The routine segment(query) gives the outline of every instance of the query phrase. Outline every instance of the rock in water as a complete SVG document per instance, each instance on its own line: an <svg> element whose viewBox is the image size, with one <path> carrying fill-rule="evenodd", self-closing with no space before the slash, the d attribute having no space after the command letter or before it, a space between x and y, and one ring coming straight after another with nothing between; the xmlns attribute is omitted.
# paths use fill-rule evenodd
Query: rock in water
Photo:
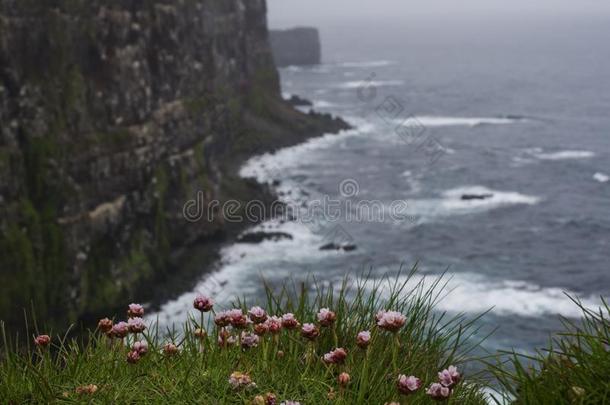
<svg viewBox="0 0 610 405"><path fill-rule="evenodd" d="M461 199L465 201L474 200L483 200L494 197L493 196L493 194L465 194L461 196Z"/></svg>
<svg viewBox="0 0 610 405"><path fill-rule="evenodd" d="M323 251L330 250L338 250L336 251L342 250L346 252L348 252L353 251L357 249L357 245L347 243L341 244L330 242L320 247L319 250Z"/></svg>
<svg viewBox="0 0 610 405"><path fill-rule="evenodd" d="M278 241L284 239L292 240L294 238L290 234L282 232L251 232L240 235L237 240L240 243L260 243L265 240L269 240Z"/></svg>
<svg viewBox="0 0 610 405"><path fill-rule="evenodd" d="M289 104L295 107L302 107L313 106L313 103L309 100L302 98L297 95L293 95L287 100Z"/></svg>
<svg viewBox="0 0 610 405"><path fill-rule="evenodd" d="M321 63L321 44L318 30L316 28L304 27L283 30L270 30L270 39L272 50L276 65L279 67L292 66L315 65Z"/></svg>

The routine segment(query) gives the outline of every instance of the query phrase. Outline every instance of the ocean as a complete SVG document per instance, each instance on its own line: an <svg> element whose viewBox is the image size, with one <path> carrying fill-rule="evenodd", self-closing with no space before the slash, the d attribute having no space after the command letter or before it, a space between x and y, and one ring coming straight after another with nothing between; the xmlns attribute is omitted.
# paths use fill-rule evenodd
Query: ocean
<svg viewBox="0 0 610 405"><path fill-rule="evenodd" d="M368 271L373 279L404 273L418 262L415 280L445 277L447 288L436 309L472 317L489 310L481 321L484 330L498 329L482 344L486 350L511 349L530 351L547 344L550 333L561 328L560 316L577 319L581 312L568 295L593 308L610 293L610 28L608 18L575 16L543 19L507 19L452 22L431 19L405 24L345 24L322 28L324 63L318 66L285 68L280 71L284 96L297 95L312 101L314 110L343 117L355 128L251 159L241 170L241 175L274 185L282 201L294 208L295 218L264 221L256 230L287 233L292 237L252 244L238 243L225 246L212 274L204 274L195 289L163 305L157 314L162 325L185 319L196 293L212 294L221 306L240 296L252 302L262 299L262 278L273 284L313 277L327 285L339 282L348 273L354 278ZM334 215L303 215L313 202L333 201ZM319 250L330 242L350 249Z"/></svg>

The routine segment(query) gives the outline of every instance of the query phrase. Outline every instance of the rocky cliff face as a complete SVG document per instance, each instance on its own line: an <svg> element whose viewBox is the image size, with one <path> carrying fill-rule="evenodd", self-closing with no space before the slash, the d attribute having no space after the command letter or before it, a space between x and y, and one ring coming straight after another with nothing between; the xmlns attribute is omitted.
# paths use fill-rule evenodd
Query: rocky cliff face
<svg viewBox="0 0 610 405"><path fill-rule="evenodd" d="M258 198L268 201L272 198L265 188L237 177L237 165L252 154L295 143L323 132L340 130L345 124L328 116L303 115L281 101L278 78L269 47L265 0L0 0L0 276L0 318L11 321L22 318L22 308L34 303L38 316L63 322L92 316L135 299L149 299L149 286L178 277L195 246L207 246L230 236L235 229L227 226L220 216L209 222L190 223L182 217L184 203L202 190L206 201Z"/></svg>
<svg viewBox="0 0 610 405"><path fill-rule="evenodd" d="M270 30L270 37L274 59L277 66L282 67L288 66L313 65L321 63L321 49L320 38L318 30L314 28L304 27L282 30Z"/></svg>

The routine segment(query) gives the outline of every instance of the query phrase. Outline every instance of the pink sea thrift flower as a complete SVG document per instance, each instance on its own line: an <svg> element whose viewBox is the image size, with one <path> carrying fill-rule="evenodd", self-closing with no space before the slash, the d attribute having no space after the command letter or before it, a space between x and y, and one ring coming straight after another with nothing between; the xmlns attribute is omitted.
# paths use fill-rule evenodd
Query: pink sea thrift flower
<svg viewBox="0 0 610 405"><path fill-rule="evenodd" d="M301 335L310 340L315 340L320 334L320 332L318 328L313 324L309 323L304 323L301 329Z"/></svg>
<svg viewBox="0 0 610 405"><path fill-rule="evenodd" d="M377 314L377 325L381 328L388 331L392 332L396 332L406 323L406 319L401 313L394 311L382 311Z"/></svg>
<svg viewBox="0 0 610 405"><path fill-rule="evenodd" d="M287 313L282 316L281 321L283 327L289 330L292 330L298 328L299 324L299 323L297 319L294 314L290 313Z"/></svg>
<svg viewBox="0 0 610 405"><path fill-rule="evenodd" d="M253 330L256 335L261 336L265 335L269 330L268 325L267 327L267 322L264 323L256 324L253 326Z"/></svg>
<svg viewBox="0 0 610 405"><path fill-rule="evenodd" d="M403 394L408 395L413 393L417 391L421 387L422 383L420 379L414 376L399 375L397 382L397 387L399 391Z"/></svg>
<svg viewBox="0 0 610 405"><path fill-rule="evenodd" d="M275 334L279 333L281 331L282 327L283 320L277 316L273 316L268 318L265 322L267 329L270 333Z"/></svg>
<svg viewBox="0 0 610 405"><path fill-rule="evenodd" d="M224 327L230 324L229 314L228 311L222 311L218 313L217 313L214 319L215 324L220 327Z"/></svg>
<svg viewBox="0 0 610 405"><path fill-rule="evenodd" d="M237 372L233 372L229 378L229 382L231 386L235 389L255 387L256 385L252 380L250 376L246 373Z"/></svg>
<svg viewBox="0 0 610 405"><path fill-rule="evenodd" d="M205 339L207 336L207 334L206 330L201 328L197 328L194 332L195 337L199 338L201 340Z"/></svg>
<svg viewBox="0 0 610 405"><path fill-rule="evenodd" d="M450 388L446 387L439 383L433 383L428 389L426 392L431 398L438 401L442 401L448 399L451 393L451 392Z"/></svg>
<svg viewBox="0 0 610 405"><path fill-rule="evenodd" d="M113 326L110 332L110 333L113 337L120 338L124 338L129 332L129 326L127 322L125 322L121 321L114 325Z"/></svg>
<svg viewBox="0 0 610 405"><path fill-rule="evenodd" d="M258 324L265 322L267 318L267 314L264 309L258 306L253 306L248 312L249 316L253 323Z"/></svg>
<svg viewBox="0 0 610 405"><path fill-rule="evenodd" d="M444 386L449 388L453 388L457 384L458 384L461 379L461 375L460 374L455 366L449 366L448 368L438 373L439 382Z"/></svg>
<svg viewBox="0 0 610 405"><path fill-rule="evenodd" d="M173 356L179 353L179 349L175 344L171 343L166 343L163 347L163 354L167 356Z"/></svg>
<svg viewBox="0 0 610 405"><path fill-rule="evenodd" d="M130 350L127 356L127 362L131 364L135 364L136 363L140 360L141 356L139 352L134 350Z"/></svg>
<svg viewBox="0 0 610 405"><path fill-rule="evenodd" d="M144 314L144 309L142 305L133 303L128 306L127 316L131 318L139 317L141 318Z"/></svg>
<svg viewBox="0 0 610 405"><path fill-rule="evenodd" d="M113 321L107 318L103 318L105 319L101 319L98 323L98 329L103 333L109 333L111 330L113 325Z"/></svg>
<svg viewBox="0 0 610 405"><path fill-rule="evenodd" d="M246 327L248 323L248 320L246 316L241 309L232 309L227 312L227 315L230 323L233 327L241 329Z"/></svg>
<svg viewBox="0 0 610 405"><path fill-rule="evenodd" d="M265 403L265 405L276 405L277 401L277 396L274 394L270 392L268 393L266 393L264 397Z"/></svg>
<svg viewBox="0 0 610 405"><path fill-rule="evenodd" d="M146 328L146 326L142 318L136 317L134 317L129 319L127 323L128 323L129 331L132 333L142 333Z"/></svg>
<svg viewBox="0 0 610 405"><path fill-rule="evenodd" d="M351 379L350 375L348 373L344 372L342 372L338 377L338 382L340 386L345 387L348 385Z"/></svg>
<svg viewBox="0 0 610 405"><path fill-rule="evenodd" d="M198 295L195 299L193 303L194 308L202 312L208 312L212 310L214 302L211 298L202 295Z"/></svg>
<svg viewBox="0 0 610 405"><path fill-rule="evenodd" d="M142 340L134 343L132 347L132 351L136 352L141 356L143 356L147 354L148 350L148 344L146 340Z"/></svg>
<svg viewBox="0 0 610 405"><path fill-rule="evenodd" d="M254 348L252 347L257 347L259 342L259 338L256 334L243 332L241 334L241 344L242 348L247 349Z"/></svg>
<svg viewBox="0 0 610 405"><path fill-rule="evenodd" d="M41 347L46 347L50 344L51 340L51 337L48 335L40 335L36 337L35 336L34 341L35 345Z"/></svg>
<svg viewBox="0 0 610 405"><path fill-rule="evenodd" d="M362 331L360 332L359 332L356 338L356 342L359 347L361 348L365 348L369 345L371 337L371 333L368 331Z"/></svg>
<svg viewBox="0 0 610 405"><path fill-rule="evenodd" d="M317 315L317 318L321 325L325 327L331 326L335 321L336 319L336 315L334 312L327 308L321 308Z"/></svg>
<svg viewBox="0 0 610 405"><path fill-rule="evenodd" d="M345 349L341 348L337 348L337 349L330 351L332 352L326 353L323 357L323 361L328 364L342 364L345 360L347 356L347 352Z"/></svg>
<svg viewBox="0 0 610 405"><path fill-rule="evenodd" d="M218 345L221 347L226 347L231 346L236 343L237 339L236 337L230 334L230 332L225 329L221 329L219 332L218 337Z"/></svg>

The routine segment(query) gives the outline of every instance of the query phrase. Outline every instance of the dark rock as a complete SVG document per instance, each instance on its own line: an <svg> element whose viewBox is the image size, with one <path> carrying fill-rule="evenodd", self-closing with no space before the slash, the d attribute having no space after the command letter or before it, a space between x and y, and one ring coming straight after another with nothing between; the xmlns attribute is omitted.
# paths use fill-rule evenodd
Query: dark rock
<svg viewBox="0 0 610 405"><path fill-rule="evenodd" d="M294 238L290 234L282 232L249 232L239 236L237 239L237 242L242 243L260 243L266 240L278 241L284 239L292 240Z"/></svg>
<svg viewBox="0 0 610 405"><path fill-rule="evenodd" d="M357 246L353 244L339 244L332 242L324 245L319 248L319 250L325 251L330 250L338 250L336 251L342 250L346 252L353 251L357 249Z"/></svg>
<svg viewBox="0 0 610 405"><path fill-rule="evenodd" d="M292 95L290 99L287 100L289 104L295 107L300 107L313 106L312 102L306 99L300 97L296 95Z"/></svg>
<svg viewBox="0 0 610 405"><path fill-rule="evenodd" d="M488 199L493 197L493 194L465 194L461 196L461 200L466 200L464 201L473 200L481 200Z"/></svg>
<svg viewBox="0 0 610 405"><path fill-rule="evenodd" d="M312 65L321 64L321 48L319 32L316 28L304 27L283 30L270 30L270 38L273 55L275 62L278 67Z"/></svg>

